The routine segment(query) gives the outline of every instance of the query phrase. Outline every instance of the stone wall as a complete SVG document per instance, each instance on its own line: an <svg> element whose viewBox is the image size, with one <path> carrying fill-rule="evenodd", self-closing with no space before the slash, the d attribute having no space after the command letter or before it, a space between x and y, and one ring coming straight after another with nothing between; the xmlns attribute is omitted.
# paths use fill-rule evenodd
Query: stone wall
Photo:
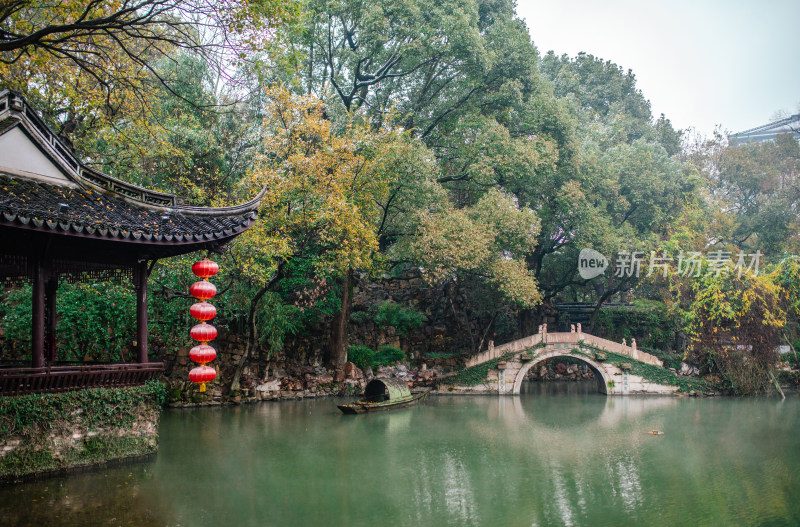
<svg viewBox="0 0 800 527"><path fill-rule="evenodd" d="M163 387L152 383L147 386L124 388L86 390L54 394L38 394L0 398L0 481L11 481L39 474L72 469L156 453L158 442L158 421L163 400Z"/></svg>
<svg viewBox="0 0 800 527"><path fill-rule="evenodd" d="M562 381L580 381L594 379L595 376L591 369L585 364L578 364L561 362L559 357L544 361L538 364L530 370L527 376L528 380L535 382Z"/></svg>
<svg viewBox="0 0 800 527"><path fill-rule="evenodd" d="M440 368L412 367L405 363L389 366L378 366L374 371L370 368L362 370L352 363L348 362L341 366L330 369L290 365L286 369L274 365L266 369L265 375L255 375L246 367L240 389L235 392L227 392L223 383L211 383L204 394L199 393L196 386L185 380L175 380L170 387L169 405L175 407L210 406L232 403L236 404L291 399L312 398L330 396L354 396L362 394L367 383L374 378L394 378L406 383L411 387L433 387L438 379L445 374Z"/></svg>

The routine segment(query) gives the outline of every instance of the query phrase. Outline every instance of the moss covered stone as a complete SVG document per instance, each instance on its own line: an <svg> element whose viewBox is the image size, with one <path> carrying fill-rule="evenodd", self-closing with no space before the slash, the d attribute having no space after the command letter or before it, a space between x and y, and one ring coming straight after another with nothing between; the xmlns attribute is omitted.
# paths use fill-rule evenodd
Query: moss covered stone
<svg viewBox="0 0 800 527"><path fill-rule="evenodd" d="M14 478L49 471L101 463L127 457L149 454L156 451L158 442L158 418L167 394L162 384L151 380L146 385L135 387L94 389L55 394L36 394L0 398L0 479Z"/></svg>

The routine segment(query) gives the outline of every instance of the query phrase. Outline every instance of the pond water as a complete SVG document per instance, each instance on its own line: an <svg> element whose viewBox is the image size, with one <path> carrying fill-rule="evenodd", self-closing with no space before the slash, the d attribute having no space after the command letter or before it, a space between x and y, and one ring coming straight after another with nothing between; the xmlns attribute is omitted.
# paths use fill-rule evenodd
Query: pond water
<svg viewBox="0 0 800 527"><path fill-rule="evenodd" d="M800 399L751 398L606 397L595 393L592 383L529 383L521 396L436 396L415 407L385 413L341 416L333 399L275 402L249 406L165 411L162 417L160 451L153 460L93 472L0 488L0 525L161 526L396 526L703 525L800 525ZM665 431L663 435L649 434L654 429Z"/></svg>

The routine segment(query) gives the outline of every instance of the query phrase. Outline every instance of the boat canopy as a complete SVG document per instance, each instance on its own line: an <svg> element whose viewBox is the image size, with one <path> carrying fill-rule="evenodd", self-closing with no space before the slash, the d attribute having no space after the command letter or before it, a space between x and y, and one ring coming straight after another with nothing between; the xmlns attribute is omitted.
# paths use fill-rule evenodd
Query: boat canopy
<svg viewBox="0 0 800 527"><path fill-rule="evenodd" d="M397 379L381 378L383 379L375 379L371 381L365 386L364 399L371 402L392 401L411 397L410 389L406 383Z"/></svg>

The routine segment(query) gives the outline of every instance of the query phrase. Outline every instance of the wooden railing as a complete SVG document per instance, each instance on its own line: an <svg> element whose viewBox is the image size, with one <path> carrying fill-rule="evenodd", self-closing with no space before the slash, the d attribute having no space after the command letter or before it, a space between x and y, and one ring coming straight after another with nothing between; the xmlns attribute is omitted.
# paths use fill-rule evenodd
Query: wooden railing
<svg viewBox="0 0 800 527"><path fill-rule="evenodd" d="M142 384L146 381L155 377L164 370L164 363L153 363L107 364L102 365L80 366L51 366L40 368L0 368L0 395L19 395L33 393L63 392L88 388L133 386Z"/></svg>

